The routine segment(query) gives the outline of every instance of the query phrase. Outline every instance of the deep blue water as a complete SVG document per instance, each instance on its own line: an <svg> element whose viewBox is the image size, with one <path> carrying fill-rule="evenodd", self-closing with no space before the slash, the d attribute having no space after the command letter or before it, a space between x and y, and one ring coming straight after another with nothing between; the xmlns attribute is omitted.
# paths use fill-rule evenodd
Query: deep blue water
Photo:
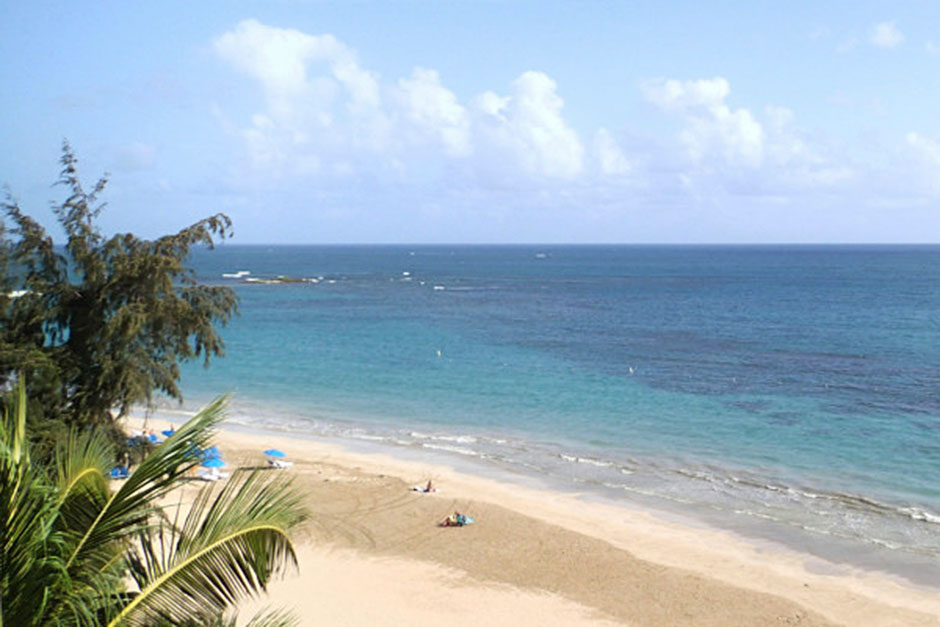
<svg viewBox="0 0 940 627"><path fill-rule="evenodd" d="M244 423L454 455L604 496L669 505L743 531L770 530L805 547L842 545L842 554L879 568L939 561L940 544L940 247L370 246L251 247L225 245L192 258L202 281L232 285L241 297L241 315L223 331L228 353L206 371L196 366L184 369L183 388L191 407L221 392L234 391L234 417ZM260 284L222 277L240 269L259 279L285 275L317 282Z"/></svg>

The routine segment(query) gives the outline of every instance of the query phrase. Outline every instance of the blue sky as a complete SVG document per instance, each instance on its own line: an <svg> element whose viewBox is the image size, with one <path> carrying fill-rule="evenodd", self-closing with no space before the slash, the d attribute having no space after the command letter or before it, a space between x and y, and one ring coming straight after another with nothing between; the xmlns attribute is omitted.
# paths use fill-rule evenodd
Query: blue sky
<svg viewBox="0 0 940 627"><path fill-rule="evenodd" d="M62 2L0 2L0 180L25 209L52 225L48 205L64 192L55 186L61 141L70 140L89 186L105 171L110 175L103 229L156 237L220 210L234 219L236 243L614 242L635 243L856 242L937 242L940 231L940 6L937 2L564 2L482 1Z"/></svg>

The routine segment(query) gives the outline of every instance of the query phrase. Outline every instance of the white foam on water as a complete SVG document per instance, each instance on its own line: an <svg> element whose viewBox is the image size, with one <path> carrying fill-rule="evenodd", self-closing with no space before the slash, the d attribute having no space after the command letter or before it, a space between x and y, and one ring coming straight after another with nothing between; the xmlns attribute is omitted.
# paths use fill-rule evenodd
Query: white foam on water
<svg viewBox="0 0 940 627"><path fill-rule="evenodd" d="M480 453L474 450L466 448L440 444L423 443L420 445L424 448L433 450L450 452L473 457L480 457Z"/></svg>

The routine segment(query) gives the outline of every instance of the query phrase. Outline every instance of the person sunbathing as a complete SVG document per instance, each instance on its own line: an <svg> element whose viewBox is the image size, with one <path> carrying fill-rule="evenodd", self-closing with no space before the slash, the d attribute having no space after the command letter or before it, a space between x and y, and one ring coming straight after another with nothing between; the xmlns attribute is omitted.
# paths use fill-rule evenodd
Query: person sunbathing
<svg viewBox="0 0 940 627"><path fill-rule="evenodd" d="M444 527L459 526L464 526L473 522L474 518L467 517L457 511L455 511L441 522L440 526Z"/></svg>
<svg viewBox="0 0 940 627"><path fill-rule="evenodd" d="M455 512L446 517L439 525L443 527L457 526L459 513L455 511Z"/></svg>

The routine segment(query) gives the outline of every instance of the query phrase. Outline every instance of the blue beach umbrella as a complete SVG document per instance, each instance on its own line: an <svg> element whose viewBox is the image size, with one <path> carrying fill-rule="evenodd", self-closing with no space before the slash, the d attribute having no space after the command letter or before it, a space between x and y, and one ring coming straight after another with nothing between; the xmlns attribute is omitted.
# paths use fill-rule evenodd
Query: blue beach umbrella
<svg viewBox="0 0 940 627"><path fill-rule="evenodd" d="M281 458L286 457L286 454L282 451L278 449L269 449L264 451L265 456Z"/></svg>
<svg viewBox="0 0 940 627"><path fill-rule="evenodd" d="M173 435L176 431L172 429L167 429L160 432L166 437L169 437Z"/></svg>
<svg viewBox="0 0 940 627"><path fill-rule="evenodd" d="M199 458L204 460L216 458L220 458L224 456L222 452L215 446L212 446L208 448L198 451L197 456L198 454Z"/></svg>
<svg viewBox="0 0 940 627"><path fill-rule="evenodd" d="M219 458L214 457L204 461L201 465L208 468L220 468L226 466L226 462Z"/></svg>

